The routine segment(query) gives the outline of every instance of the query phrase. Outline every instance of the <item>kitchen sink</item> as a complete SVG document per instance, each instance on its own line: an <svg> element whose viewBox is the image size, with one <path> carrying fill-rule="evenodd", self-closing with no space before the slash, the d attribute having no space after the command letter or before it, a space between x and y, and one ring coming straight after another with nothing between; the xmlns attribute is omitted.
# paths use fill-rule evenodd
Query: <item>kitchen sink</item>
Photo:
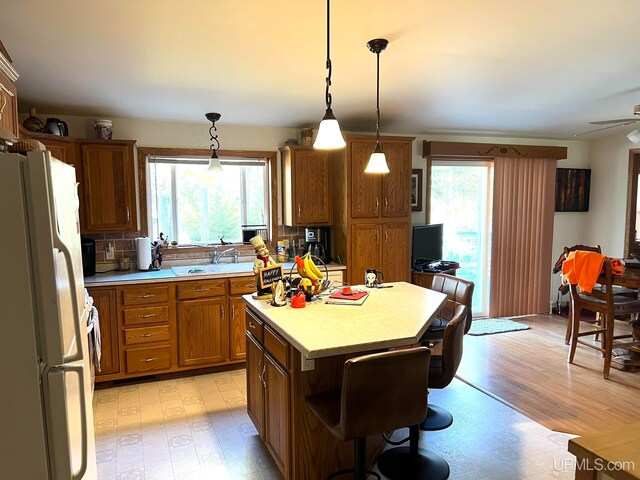
<svg viewBox="0 0 640 480"><path fill-rule="evenodd" d="M236 273L244 273L253 272L253 262L244 262L242 263L232 263L210 264L186 266L175 266L170 268L176 276L189 276L210 275Z"/></svg>

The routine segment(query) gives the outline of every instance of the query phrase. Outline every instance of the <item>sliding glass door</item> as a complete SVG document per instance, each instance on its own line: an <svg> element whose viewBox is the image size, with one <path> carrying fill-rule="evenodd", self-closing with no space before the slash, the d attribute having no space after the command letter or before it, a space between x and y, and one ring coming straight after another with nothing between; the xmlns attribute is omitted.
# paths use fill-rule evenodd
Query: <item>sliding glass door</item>
<svg viewBox="0 0 640 480"><path fill-rule="evenodd" d="M488 316L489 308L490 283L492 206L493 188L493 163L484 161L443 161L433 160L431 170L430 215L430 223L444 223L443 260L460 262L461 267L457 272L457 276L474 282L473 312L474 316Z"/></svg>

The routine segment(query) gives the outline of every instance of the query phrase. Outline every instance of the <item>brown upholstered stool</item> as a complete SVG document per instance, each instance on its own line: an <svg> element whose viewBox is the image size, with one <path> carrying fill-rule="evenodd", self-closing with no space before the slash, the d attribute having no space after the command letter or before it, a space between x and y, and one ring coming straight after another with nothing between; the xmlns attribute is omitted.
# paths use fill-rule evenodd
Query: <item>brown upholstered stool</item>
<svg viewBox="0 0 640 480"><path fill-rule="evenodd" d="M427 380L430 352L425 346L411 349L376 353L347 360L344 364L342 390L322 393L310 396L306 400L309 407L329 430L341 441L355 440L355 468L334 473L329 478L355 471L355 480L365 480L370 473L379 479L379 474L366 470L366 437L413 425L417 426L427 413L423 395L427 387Z"/></svg>
<svg viewBox="0 0 640 480"><path fill-rule="evenodd" d="M457 277L445 274L434 274L430 289L446 294L448 298L448 302L444 305L434 321L429 327L421 339L423 345L439 341L443 339L445 328L454 315L458 305L465 305L467 308L464 330L465 335L470 330L472 322L472 301L474 289L474 283Z"/></svg>
<svg viewBox="0 0 640 480"><path fill-rule="evenodd" d="M466 306L458 305L454 315L445 328L442 344L437 346L432 353L431 361L429 367L428 388L443 389L450 384L456 373L462 358L463 348L463 340L468 316ZM430 431L442 430L449 427L453 422L453 416L446 409L429 403L426 417L419 427L423 430ZM441 349L441 353L437 354L435 350Z"/></svg>

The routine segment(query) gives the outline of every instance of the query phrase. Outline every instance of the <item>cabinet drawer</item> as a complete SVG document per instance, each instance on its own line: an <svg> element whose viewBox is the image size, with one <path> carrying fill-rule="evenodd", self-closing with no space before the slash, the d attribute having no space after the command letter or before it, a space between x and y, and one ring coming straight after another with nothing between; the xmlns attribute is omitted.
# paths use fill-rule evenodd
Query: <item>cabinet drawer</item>
<svg viewBox="0 0 640 480"><path fill-rule="evenodd" d="M246 310L245 322L246 324L246 330L249 332L261 343L263 342L263 322L260 320L252 313L248 310Z"/></svg>
<svg viewBox="0 0 640 480"><path fill-rule="evenodd" d="M288 369L289 365L289 343L281 337L268 326L265 325L263 333L265 350L284 367Z"/></svg>
<svg viewBox="0 0 640 480"><path fill-rule="evenodd" d="M169 318L169 306L150 306L152 307L128 308L123 309L124 313L124 325L136 325L152 323L168 322Z"/></svg>
<svg viewBox="0 0 640 480"><path fill-rule="evenodd" d="M232 278L230 280L230 295L240 295L252 293L256 291L255 276L250 277Z"/></svg>
<svg viewBox="0 0 640 480"><path fill-rule="evenodd" d="M179 282L177 285L178 290L177 295L179 299L189 299L206 298L214 296L222 296L226 294L226 280L204 280L206 281L186 282Z"/></svg>
<svg viewBox="0 0 640 480"><path fill-rule="evenodd" d="M157 342L168 341L169 339L169 325L162 325L160 326L156 326L132 328L125 329L125 345L132 345Z"/></svg>
<svg viewBox="0 0 640 480"><path fill-rule="evenodd" d="M123 303L126 305L137 305L157 303L167 302L169 297L169 285L162 285L160 286L148 286L129 288L124 288L122 292Z"/></svg>
<svg viewBox="0 0 640 480"><path fill-rule="evenodd" d="M149 371L155 371L168 369L171 365L170 356L170 346L157 347L125 350L126 368L126 373L135 373Z"/></svg>

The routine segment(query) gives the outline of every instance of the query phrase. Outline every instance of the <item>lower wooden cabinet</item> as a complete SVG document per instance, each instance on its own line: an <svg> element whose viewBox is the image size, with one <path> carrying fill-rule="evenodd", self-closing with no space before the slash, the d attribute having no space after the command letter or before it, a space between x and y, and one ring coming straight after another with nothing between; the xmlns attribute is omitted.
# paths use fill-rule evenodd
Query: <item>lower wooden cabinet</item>
<svg viewBox="0 0 640 480"><path fill-rule="evenodd" d="M116 288L88 288L89 293L93 299L94 305L99 313L99 317L102 352L101 350L100 370L95 372L98 380L101 375L115 374L120 371L119 355L118 322Z"/></svg>
<svg viewBox="0 0 640 480"><path fill-rule="evenodd" d="M290 383L289 374L266 352L264 358L264 385L265 389L264 400L265 417L264 436L265 443L272 456L285 478L290 478L289 468L290 442Z"/></svg>
<svg viewBox="0 0 640 480"><path fill-rule="evenodd" d="M289 371L282 363L281 355L284 347L287 366L289 362L288 356L290 348L288 343L266 326L264 332L265 343L260 341L253 335L262 333L262 322L250 312L246 311L247 327L246 335L247 351L247 410L250 417L278 467L285 478L290 478L291 462L291 427L290 406L291 379ZM277 345L276 349L271 352L269 345ZM267 341L270 335L275 341Z"/></svg>
<svg viewBox="0 0 640 480"><path fill-rule="evenodd" d="M178 301L177 314L178 336L178 353L180 366L188 366L220 363L226 361L228 356L228 342L229 326L225 316L226 297L220 298Z"/></svg>
<svg viewBox="0 0 640 480"><path fill-rule="evenodd" d="M264 439L264 384L263 380L264 372L264 349L255 337L248 331L246 333L246 348L247 352L246 365L247 391L247 412L254 424L260 436Z"/></svg>
<svg viewBox="0 0 640 480"><path fill-rule="evenodd" d="M246 358L245 319L245 303L242 297L231 297L229 300L230 313L229 334L229 360L234 361L242 360Z"/></svg>
<svg viewBox="0 0 640 480"><path fill-rule="evenodd" d="M352 253L350 263L348 267L349 276L348 283L355 285L364 283L365 269L372 269L382 270L381 230L380 225L373 223L352 224Z"/></svg>
<svg viewBox="0 0 640 480"><path fill-rule="evenodd" d="M404 221L399 223L387 223L382 225L382 271L387 282L396 281L402 281L409 282L411 278L411 250L410 225Z"/></svg>

